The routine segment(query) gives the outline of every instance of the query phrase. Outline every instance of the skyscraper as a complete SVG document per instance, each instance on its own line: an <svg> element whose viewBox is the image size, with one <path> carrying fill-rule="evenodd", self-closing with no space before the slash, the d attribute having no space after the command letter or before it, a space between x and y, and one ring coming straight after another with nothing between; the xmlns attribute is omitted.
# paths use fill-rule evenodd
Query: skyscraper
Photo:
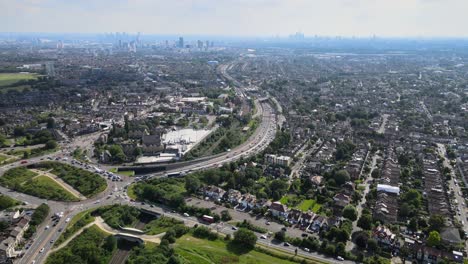
<svg viewBox="0 0 468 264"><path fill-rule="evenodd" d="M179 43L178 44L179 48L183 48L184 46L184 41L183 37L179 37Z"/></svg>

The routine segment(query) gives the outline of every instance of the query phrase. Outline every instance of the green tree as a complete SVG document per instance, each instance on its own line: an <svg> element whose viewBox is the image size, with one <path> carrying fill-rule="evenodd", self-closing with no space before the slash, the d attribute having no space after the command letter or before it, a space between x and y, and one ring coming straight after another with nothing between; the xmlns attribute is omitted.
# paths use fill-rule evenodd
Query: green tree
<svg viewBox="0 0 468 264"><path fill-rule="evenodd" d="M239 245L252 249L255 245L257 240L257 236L251 231L244 228L241 228L235 232L233 242Z"/></svg>
<svg viewBox="0 0 468 264"><path fill-rule="evenodd" d="M355 207L351 205L346 205L348 206L345 206L342 212L343 217L344 217L352 221L355 221L357 218L357 212Z"/></svg>
<svg viewBox="0 0 468 264"><path fill-rule="evenodd" d="M357 227L358 226L365 230L370 230L372 227L373 218L372 217L370 214L362 214L357 223Z"/></svg>
<svg viewBox="0 0 468 264"><path fill-rule="evenodd" d="M53 149L57 148L58 145L56 141L54 140L50 140L46 142L45 145L45 149Z"/></svg>
<svg viewBox="0 0 468 264"><path fill-rule="evenodd" d="M335 173L334 177L333 177L337 185L340 186L344 184L346 182L350 180L350 176L348 172L345 170L340 170Z"/></svg>
<svg viewBox="0 0 468 264"><path fill-rule="evenodd" d="M432 247L436 247L436 246L440 245L441 240L441 236L440 236L439 232L434 230L430 232L427 241L427 245Z"/></svg>
<svg viewBox="0 0 468 264"><path fill-rule="evenodd" d="M199 178L192 174L190 174L185 177L185 186L186 190L190 193L194 193L198 191L201 185Z"/></svg>
<svg viewBox="0 0 468 264"><path fill-rule="evenodd" d="M372 239L368 239L367 244L367 249L372 252L374 252L378 250L378 244L376 240L371 238Z"/></svg>
<svg viewBox="0 0 468 264"><path fill-rule="evenodd" d="M433 230L440 231L445 225L445 220L443 216L436 214L435 215L431 215L429 219L429 226L431 230Z"/></svg>

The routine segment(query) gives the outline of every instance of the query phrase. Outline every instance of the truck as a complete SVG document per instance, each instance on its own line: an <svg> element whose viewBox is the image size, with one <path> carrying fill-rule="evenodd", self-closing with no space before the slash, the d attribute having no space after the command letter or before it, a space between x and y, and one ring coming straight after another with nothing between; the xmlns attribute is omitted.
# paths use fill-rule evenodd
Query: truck
<svg viewBox="0 0 468 264"><path fill-rule="evenodd" d="M214 223L214 218L212 216L204 215L202 216L202 220L208 223Z"/></svg>

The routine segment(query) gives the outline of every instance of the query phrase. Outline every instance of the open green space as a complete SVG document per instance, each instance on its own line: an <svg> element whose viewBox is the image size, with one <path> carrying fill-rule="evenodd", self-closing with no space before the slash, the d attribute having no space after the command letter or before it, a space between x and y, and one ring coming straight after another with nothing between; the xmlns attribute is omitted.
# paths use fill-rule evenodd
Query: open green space
<svg viewBox="0 0 468 264"><path fill-rule="evenodd" d="M20 81L35 80L37 79L39 75L37 74L31 73L33 74L25 73L0 73L0 87L7 87L19 82Z"/></svg>
<svg viewBox="0 0 468 264"><path fill-rule="evenodd" d="M184 235L175 242L175 251L185 262L183 263L203 264L208 263L276 263L280 264L285 263L296 263L289 261L274 257L256 250L252 250L244 254L240 254L233 252L226 242L220 239L214 240L208 240L196 238L190 235Z"/></svg>
<svg viewBox="0 0 468 264"><path fill-rule="evenodd" d="M10 197L2 194L0 194L0 211L7 209L11 207L13 207L21 204L21 202Z"/></svg>
<svg viewBox="0 0 468 264"><path fill-rule="evenodd" d="M77 263L109 263L113 253L115 251L117 243L115 238L102 231L97 226L93 226L85 230L68 244L68 245L53 253L48 257L45 263L50 264Z"/></svg>
<svg viewBox="0 0 468 264"><path fill-rule="evenodd" d="M0 179L0 185L4 186L13 190L25 193L30 195L35 196L46 199L56 200L63 201L75 201L79 200L70 193L64 189L58 184L53 180L45 176L37 176L38 174L27 169L23 167L19 167L8 170Z"/></svg>
<svg viewBox="0 0 468 264"><path fill-rule="evenodd" d="M101 177L97 174L70 165L52 161L48 161L46 162L42 162L38 164L32 165L32 167L43 169L50 170L51 173L56 175L64 181L82 194L87 197L91 197L105 190L107 185L106 180Z"/></svg>
<svg viewBox="0 0 468 264"><path fill-rule="evenodd" d="M183 225L183 222L169 217L162 216L150 222L146 225L144 231L149 235L154 235L159 234L165 232L176 225Z"/></svg>
<svg viewBox="0 0 468 264"><path fill-rule="evenodd" d="M301 202L296 208L304 212L308 211L309 210L313 211L315 214L321 207L321 205L317 203L314 199L309 199Z"/></svg>
<svg viewBox="0 0 468 264"><path fill-rule="evenodd" d="M72 218L68 224L67 227L62 233L55 243L54 246L58 246L78 231L83 227L94 221L96 219L91 215L91 211L95 209L90 209L79 213Z"/></svg>

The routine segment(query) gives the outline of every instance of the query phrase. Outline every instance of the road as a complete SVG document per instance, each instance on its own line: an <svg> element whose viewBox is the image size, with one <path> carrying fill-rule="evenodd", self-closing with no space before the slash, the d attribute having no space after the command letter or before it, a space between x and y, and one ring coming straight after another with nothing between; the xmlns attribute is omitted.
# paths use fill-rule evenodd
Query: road
<svg viewBox="0 0 468 264"><path fill-rule="evenodd" d="M61 233L60 230L65 229L67 225L66 218L72 218L82 211L110 204L127 204L153 211L178 219L183 220L186 225L191 226L201 223L194 217L184 217L165 208L156 206L131 202L126 193L126 187L132 183L134 179L130 177L122 176L123 181L113 182L106 178L108 186L105 191L92 198L77 202L65 202L51 201L11 191L0 186L0 191L16 199L35 205L46 203L50 206L51 212L48 218L38 227L29 249L24 252L24 257L14 262L27 264L33 261L37 263L44 263L53 245L53 241L57 240ZM164 172L183 171L187 172L221 166L223 164L253 155L265 149L275 136L278 117L271 105L267 103L259 103L259 111L262 115L262 122L248 140L231 151L192 163L172 171ZM99 137L100 133L78 137L61 144L61 151L40 157L28 159L28 164L17 162L0 167L0 175L10 168L27 165L39 162L48 158L93 171L93 167L72 163L71 152L77 147L90 146ZM293 253L296 248L292 246L286 247L280 244L275 244L269 239L263 239L258 233L259 243L265 246L276 248ZM308 253L299 249L299 254L329 263L335 263L335 259L327 258L315 253ZM223 224L224 226L213 225L209 227L225 234L232 234L234 230L231 225ZM51 216L58 212L64 212L64 217L54 226ZM236 93L241 96L245 96L242 85L236 81ZM155 173L149 177L162 177L164 173Z"/></svg>
<svg viewBox="0 0 468 264"><path fill-rule="evenodd" d="M451 205L456 207L456 211L457 211L455 216L462 225L465 232L468 232L468 225L464 223L467 221L466 203L455 173L454 169L448 160L445 145L437 143L437 150L440 156L443 157L443 165L451 170L451 178L448 182L448 186L449 190L453 190L454 198L450 201L456 201L456 203ZM468 246L465 242L465 249L468 253Z"/></svg>
<svg viewBox="0 0 468 264"><path fill-rule="evenodd" d="M33 238L29 249L24 252L24 256L16 262L19 263L30 263L35 260L38 263L43 263L53 244L51 241L55 241L60 235L59 230L65 229L67 224L65 219L70 218L83 211L91 208L95 208L103 205L119 203L121 204L130 203L124 187L132 183L134 179L129 177L122 176L123 182L113 182L107 179L108 187L106 190L95 197L77 202L65 202L51 201L16 192L0 187L0 191L14 198L32 205L39 205L46 202L51 208L51 212L47 219L41 225L37 227L37 231ZM215 167L230 162L256 154L266 148L270 142L274 139L276 131L276 116L273 108L267 103L257 103L258 110L262 117L262 121L259 126L249 139L241 145L228 152L181 167L176 170L181 171L192 171ZM0 176L9 169L20 166L24 166L40 162L49 159L79 167L93 171L93 167L86 167L83 165L71 164L72 159L71 154L77 147L86 149L89 146L98 138L101 133L95 133L77 137L61 143L61 150L57 152L39 157L27 159L27 164L23 164L19 161L0 167ZM54 226L51 216L58 212L65 212L61 220ZM241 96L245 97L242 86L238 86L235 91ZM164 174L159 173L151 175L153 177L160 177ZM184 219L186 223L189 221L199 222L194 220Z"/></svg>

